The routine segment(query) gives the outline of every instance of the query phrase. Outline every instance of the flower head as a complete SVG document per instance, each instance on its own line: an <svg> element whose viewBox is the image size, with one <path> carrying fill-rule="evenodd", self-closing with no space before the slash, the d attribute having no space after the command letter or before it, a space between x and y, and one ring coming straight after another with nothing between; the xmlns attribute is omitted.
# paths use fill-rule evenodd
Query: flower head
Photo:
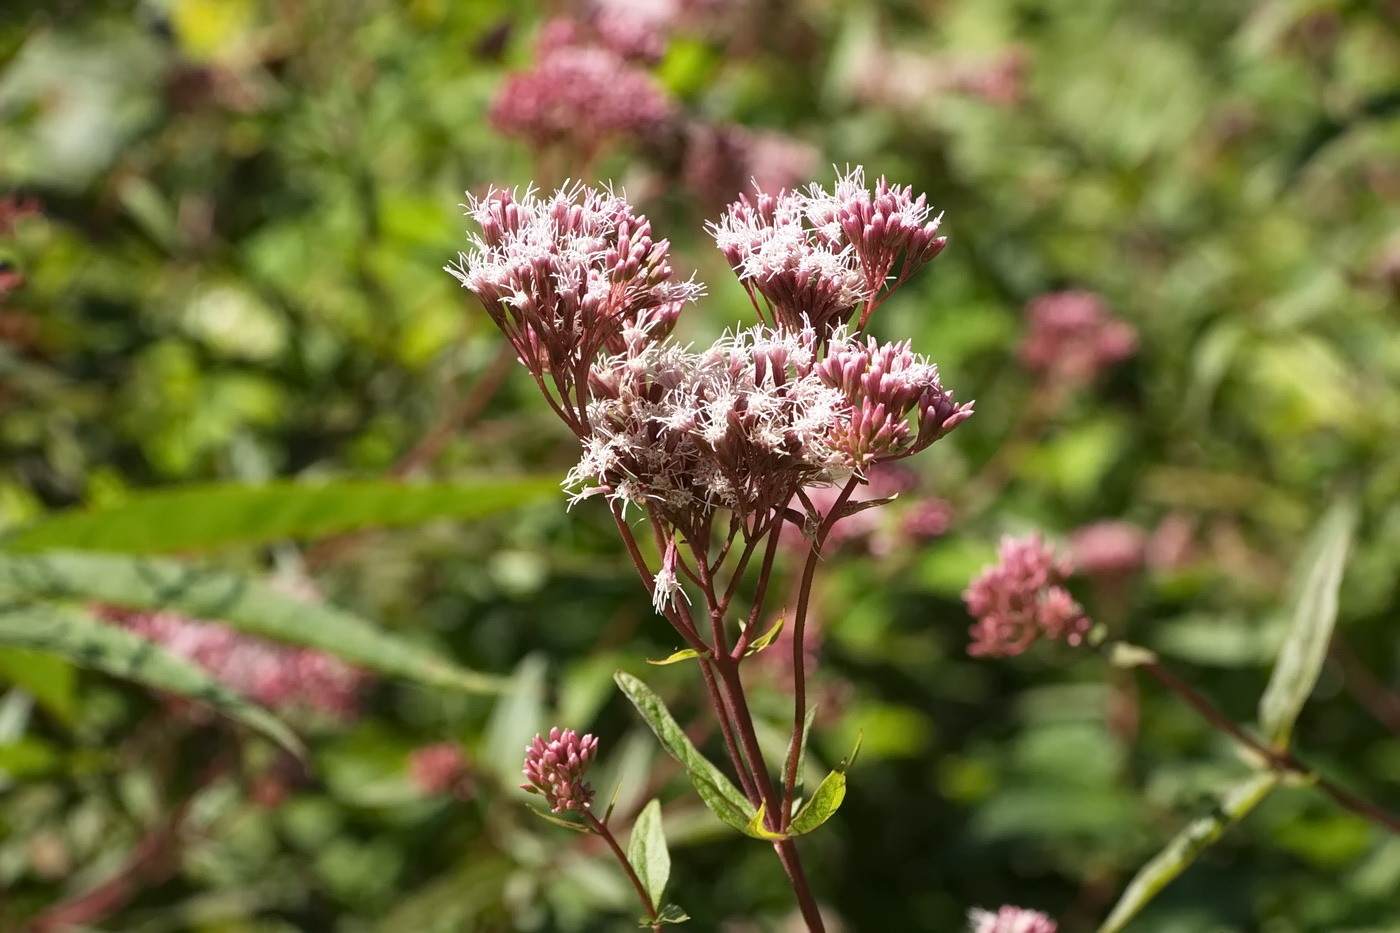
<svg viewBox="0 0 1400 933"><path fill-rule="evenodd" d="M672 524L693 531L718 507L746 516L783 507L800 486L833 482L849 472L830 438L846 405L841 393L825 385L813 372L813 337L759 326L723 337L703 353L691 353L668 342L641 347L601 362L595 377L584 455L566 482L582 489L595 485L617 500L651 507Z"/></svg>
<svg viewBox="0 0 1400 933"><path fill-rule="evenodd" d="M1056 933L1058 924L1043 913L1012 906L1004 906L994 913L976 908L969 912L969 920L971 924L971 933Z"/></svg>
<svg viewBox="0 0 1400 933"><path fill-rule="evenodd" d="M1026 311L1030 327L1020 349L1022 363L1030 372L1046 377L1064 380L1075 385L1084 385L1092 381L1104 368L1133 354L1137 347L1137 333L1131 325L1112 316L1099 296L1086 291L1063 291L1038 297L1028 304Z"/></svg>
<svg viewBox="0 0 1400 933"><path fill-rule="evenodd" d="M552 728L547 741L539 734L527 748L523 771L529 783L520 785L523 790L543 796L553 812L560 813L570 810L584 810L589 808L594 797L594 789L583 778L596 753L597 739L591 735L580 736L573 730Z"/></svg>
<svg viewBox="0 0 1400 933"><path fill-rule="evenodd" d="M643 136L670 120L674 105L652 75L628 61L627 56L607 46L591 44L577 23L557 19L545 25L536 48L537 59L531 69L508 77L487 114L497 131L524 139L538 149L561 145L581 160L592 160L606 141L614 137ZM634 42L650 43L654 40L644 32L622 37L614 27L605 30L630 53L635 53Z"/></svg>
<svg viewBox="0 0 1400 933"><path fill-rule="evenodd" d="M1074 646L1080 644L1091 625L1080 607L1060 584L1072 569L1068 560L1057 557L1052 547L1042 542L1037 533L1025 538L1003 537L999 548L997 564L986 568L970 584L962 596L976 622L970 629L973 640L968 652L975 656L1006 656L1020 654L1040 637L1063 639Z"/></svg>
<svg viewBox="0 0 1400 933"><path fill-rule="evenodd" d="M776 195L759 194L752 200L742 195L710 229L718 245L757 305L761 295L775 324L794 329L809 325L823 336L849 321L857 308L864 306L858 326L863 328L872 310L915 270L936 256L946 241L937 235L940 218L930 219L925 197L913 198L911 189L892 186L882 177L872 192L865 187L863 169L857 168L838 178L833 193L814 184L805 192L783 190ZM897 277L890 283L890 274L902 256L904 260Z"/></svg>
<svg viewBox="0 0 1400 933"><path fill-rule="evenodd" d="M533 191L492 190L481 198L469 198L466 210L482 231L471 239L472 250L446 269L475 294L515 348L522 363L539 379L549 376L558 392L562 416L578 431L582 426L588 370L600 352L622 352L630 335L652 340L668 334L683 306L702 292L698 283L678 280L669 261L669 241L653 239L649 220L635 212L622 195L578 185L562 188L549 198L538 198Z"/></svg>
<svg viewBox="0 0 1400 933"><path fill-rule="evenodd" d="M832 335L825 358L814 367L817 375L826 384L841 391L850 404L832 441L852 469L859 472L872 463L902 458L922 450L946 434L972 414L972 403L958 404L940 382L937 367L921 355L913 353L909 342L881 344L873 338L847 337L841 328Z"/></svg>

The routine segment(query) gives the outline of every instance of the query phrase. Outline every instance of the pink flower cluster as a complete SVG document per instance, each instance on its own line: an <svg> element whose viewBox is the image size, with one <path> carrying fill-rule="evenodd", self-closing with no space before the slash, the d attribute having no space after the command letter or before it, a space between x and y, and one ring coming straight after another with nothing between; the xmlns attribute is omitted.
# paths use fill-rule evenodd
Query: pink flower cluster
<svg viewBox="0 0 1400 933"><path fill-rule="evenodd" d="M553 812L560 813L570 810L586 810L591 806L595 791L583 778L596 754L598 742L593 735L579 736L574 730L551 728L548 740L537 734L531 745L527 746L523 772L528 782L519 786L525 791L543 796Z"/></svg>
<svg viewBox="0 0 1400 933"><path fill-rule="evenodd" d="M1077 385L1086 385L1108 366L1132 355L1137 350L1137 332L1131 325L1113 317L1102 300L1094 293L1082 291L1063 291L1038 297L1028 304L1026 311L1030 327L1020 349L1021 361L1028 371L1045 378Z"/></svg>
<svg viewBox="0 0 1400 933"><path fill-rule="evenodd" d="M644 136L669 120L674 109L668 96L651 74L628 59L660 52L652 47L661 40L646 31L623 31L630 21L606 16L601 36L575 20L559 19L544 25L536 47L536 60L530 69L508 77L487 116L497 131L523 139L538 149L559 146L586 163L596 156L606 141L616 137Z"/></svg>
<svg viewBox="0 0 1400 933"><path fill-rule="evenodd" d="M962 596L975 622L970 631L973 638L968 651L973 656L1008 656L1020 654L1041 637L1064 640L1073 645L1081 644L1091 624L1082 609L1060 584L1071 572L1070 561L1057 557L1052 547L1042 542L1038 534L1021 539L1006 537L1000 543L997 564L987 567L971 583Z"/></svg>
<svg viewBox="0 0 1400 933"><path fill-rule="evenodd" d="M866 187L863 169L858 167L838 179L832 193L813 183L807 193L781 190L776 196L759 193L753 201L744 195L710 228L720 250L742 282L760 315L779 326L794 330L809 325L824 334L849 321L858 308L861 312L858 327L863 328L874 309L915 271L934 258L947 242L937 234L942 215L932 218L925 197L879 179L872 194ZM902 257L897 276L891 276Z"/></svg>
<svg viewBox="0 0 1400 933"><path fill-rule="evenodd" d="M195 620L170 611L136 611L104 606L101 610L103 617L163 646L166 650L199 666L229 688L255 702L277 711L309 710L341 719L352 719L358 712L358 693L367 675L326 653L312 649L283 645L236 631L218 622Z"/></svg>
<svg viewBox="0 0 1400 933"><path fill-rule="evenodd" d="M472 240L473 250L447 269L473 292L516 349L519 359L542 383L548 377L555 393L551 398L563 419L578 433L585 427L589 370L599 353L620 351L640 338L643 342L668 335L682 307L702 292L698 284L677 279L669 261L669 241L652 239L650 223L618 194L577 185L563 188L550 198L493 189L481 198L469 197L468 214L482 229Z"/></svg>
<svg viewBox="0 0 1400 933"><path fill-rule="evenodd" d="M665 240L652 240L650 224L617 195L574 186L545 199L495 191L467 206L483 231L449 271L478 296L562 419L582 441L582 457L565 482L581 497L601 492L622 507L639 506L661 525L664 537L677 530L690 542L706 541L714 513L723 508L755 530L772 525L800 489L862 478L879 464L910 456L940 439L972 413L941 385L937 367L905 343L884 343L847 329L846 322L863 303L863 316L944 245L922 197L880 181L872 195L859 168L839 180L833 195L813 186L808 194L758 195L757 206L741 199L712 230L739 277L765 299L770 321L729 334L698 353L667 338L682 307L700 293L700 285L674 277ZM653 595L678 591L664 567ZM903 259L893 285L885 281Z"/></svg>
<svg viewBox="0 0 1400 933"><path fill-rule="evenodd" d="M1056 933L1059 925L1043 913L1012 906L1004 906L994 913L976 908L968 913L971 926L971 933Z"/></svg>

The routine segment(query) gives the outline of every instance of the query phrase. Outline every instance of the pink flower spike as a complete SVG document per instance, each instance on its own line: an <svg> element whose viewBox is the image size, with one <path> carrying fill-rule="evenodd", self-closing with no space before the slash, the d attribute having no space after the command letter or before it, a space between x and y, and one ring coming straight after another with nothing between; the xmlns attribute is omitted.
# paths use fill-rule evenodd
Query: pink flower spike
<svg viewBox="0 0 1400 933"><path fill-rule="evenodd" d="M523 790L543 796L553 812L560 813L571 810L582 811L589 808L594 798L594 788L582 780L596 754L597 740L593 735L579 736L574 730L551 728L548 741L538 734L527 749L523 772L529 782L520 786Z"/></svg>
<svg viewBox="0 0 1400 933"><path fill-rule="evenodd" d="M1069 560L1057 558L1052 547L1042 542L1038 533L1025 538L1004 537L999 547L997 564L986 568L970 584L962 596L976 622L970 630L973 639L968 650L972 656L1009 656L1022 653L1040 637L1064 640L1072 645L1081 645L1092 624L1061 583L1071 572Z"/></svg>
<svg viewBox="0 0 1400 933"><path fill-rule="evenodd" d="M1043 913L1012 906L1003 906L995 913L979 909L972 909L968 915L971 925L971 933L1057 933L1058 924Z"/></svg>

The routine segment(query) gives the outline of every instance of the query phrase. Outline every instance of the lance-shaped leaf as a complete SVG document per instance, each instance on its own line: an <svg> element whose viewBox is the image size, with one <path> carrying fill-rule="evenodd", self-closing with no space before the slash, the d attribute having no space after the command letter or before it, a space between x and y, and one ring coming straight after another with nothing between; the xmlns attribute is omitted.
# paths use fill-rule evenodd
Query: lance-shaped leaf
<svg viewBox="0 0 1400 933"><path fill-rule="evenodd" d="M628 850L628 860L655 905L659 905L669 878L671 863L663 828L660 800L652 799L640 812L632 829Z"/></svg>
<svg viewBox="0 0 1400 933"><path fill-rule="evenodd" d="M1233 787L1224 795L1215 811L1189 824L1153 859L1139 871L1129 884L1109 916L1099 928L1097 933L1118 933L1154 897L1189 866L1203 850L1220 838L1229 827L1243 818L1277 785L1280 776L1271 772L1260 772Z"/></svg>
<svg viewBox="0 0 1400 933"><path fill-rule="evenodd" d="M692 648L687 648L678 650L665 658L660 660L646 659L646 663L656 666L664 666L673 664L692 659L697 659L701 657L701 653L697 650Z"/></svg>
<svg viewBox="0 0 1400 933"><path fill-rule="evenodd" d="M801 835L809 833L827 821L839 808L844 799L846 788L846 773L856 760L861 746L862 736L858 735L856 744L851 754L841 761L834 770L826 776L811 797L792 819L789 829L790 835Z"/></svg>
<svg viewBox="0 0 1400 933"><path fill-rule="evenodd" d="M755 654L769 647L780 633L784 624L783 616L779 618L770 629L748 645L744 652L745 657Z"/></svg>
<svg viewBox="0 0 1400 933"><path fill-rule="evenodd" d="M285 642L319 649L366 669L428 685L472 692L498 692L507 681L458 667L427 650L381 630L368 621L342 610L298 598L241 575L219 570L192 567L176 560L74 551L59 551L33 555L0 554L0 594L23 599L44 598L71 599L143 610L173 610L194 619L217 620L242 631Z"/></svg>
<svg viewBox="0 0 1400 933"><path fill-rule="evenodd" d="M450 483L415 484L383 480L339 480L322 483L276 482L262 485L210 484L144 493L109 508L67 511L39 521L4 541L6 549L31 551L56 548L142 553L190 552L240 544L259 544L291 539L314 539L368 528L415 524L438 518L469 519L489 515L558 493L557 482L551 479L524 478Z"/></svg>
<svg viewBox="0 0 1400 933"><path fill-rule="evenodd" d="M714 765L698 751L657 695L636 677L624 671L617 671L614 678L618 685L657 736L665 750L684 768L692 784L707 806L726 824L744 833L748 823L754 814L754 809L742 792Z"/></svg>
<svg viewBox="0 0 1400 933"><path fill-rule="evenodd" d="M0 646L25 649L56 655L84 668L99 670L133 682L207 705L262 732L298 756L303 752L301 743L288 727L270 713L221 684L201 668L164 650L159 644L74 608L43 604L10 603L0 608Z"/></svg>
<svg viewBox="0 0 1400 933"><path fill-rule="evenodd" d="M1300 582L1294 598L1290 631L1277 659L1271 678L1260 699L1259 718L1265 741L1275 749L1285 750L1289 745L1294 725L1321 672L1336 620L1340 587L1356 517L1354 507L1348 502L1341 502L1330 509L1312 534L1293 577Z"/></svg>

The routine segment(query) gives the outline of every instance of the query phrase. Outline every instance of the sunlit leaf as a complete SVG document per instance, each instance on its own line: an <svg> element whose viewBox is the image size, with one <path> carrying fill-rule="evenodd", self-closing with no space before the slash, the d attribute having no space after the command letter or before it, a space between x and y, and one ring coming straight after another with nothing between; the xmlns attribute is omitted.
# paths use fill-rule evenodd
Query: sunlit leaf
<svg viewBox="0 0 1400 933"><path fill-rule="evenodd" d="M618 671L614 676L621 690L634 705L670 755L682 765L696 790L708 807L726 824L744 833L755 811L746 797L724 774L698 751L657 695L636 677L624 671Z"/></svg>
<svg viewBox="0 0 1400 933"><path fill-rule="evenodd" d="M1282 750L1288 747L1293 727L1321 672L1337 616L1339 592L1356 517L1354 506L1342 501L1329 510L1312 534L1294 576L1300 583L1293 605L1291 628L1259 703L1259 718L1265 741L1273 747Z"/></svg>
<svg viewBox="0 0 1400 933"><path fill-rule="evenodd" d="M766 812L766 804L760 802L758 809L746 825L744 830L746 834L754 838L769 840L780 840L788 838L787 834L770 831L765 824Z"/></svg>
<svg viewBox="0 0 1400 933"><path fill-rule="evenodd" d="M1189 823L1159 854L1140 870L1130 883L1108 917L1098 929L1098 933L1116 933L1140 912L1147 903L1180 874L1187 869L1202 851L1219 839L1228 828L1249 813L1278 783L1279 777L1270 771L1256 774L1229 790L1213 813Z"/></svg>
<svg viewBox="0 0 1400 933"><path fill-rule="evenodd" d="M671 863L663 828L660 800L652 799L640 812L633 826L628 849L628 860L655 904L659 904L669 878Z"/></svg>
<svg viewBox="0 0 1400 933"><path fill-rule="evenodd" d="M262 485L215 484L149 492L108 508L62 512L28 527L2 542L7 549L30 551L55 548L141 553L191 552L227 546L267 543L290 539L312 539L368 528L415 524L439 518L470 519L497 513L558 493L558 481L549 477L448 483L417 484L382 480L341 480L319 483L275 482Z"/></svg>
<svg viewBox="0 0 1400 933"><path fill-rule="evenodd" d="M834 770L826 776L811 797L793 818L789 827L792 835L800 835L809 833L827 821L839 808L844 799L846 787L846 779L843 772Z"/></svg>
<svg viewBox="0 0 1400 933"><path fill-rule="evenodd" d="M744 653L746 657L757 653L770 646L782 630L784 623L783 617L779 617L769 630L751 643L746 649Z"/></svg>
<svg viewBox="0 0 1400 933"><path fill-rule="evenodd" d="M674 664L686 660L698 658L702 656L698 650L691 648L685 648L677 651L663 659L658 660L646 659L646 663L657 666L662 666Z"/></svg>

